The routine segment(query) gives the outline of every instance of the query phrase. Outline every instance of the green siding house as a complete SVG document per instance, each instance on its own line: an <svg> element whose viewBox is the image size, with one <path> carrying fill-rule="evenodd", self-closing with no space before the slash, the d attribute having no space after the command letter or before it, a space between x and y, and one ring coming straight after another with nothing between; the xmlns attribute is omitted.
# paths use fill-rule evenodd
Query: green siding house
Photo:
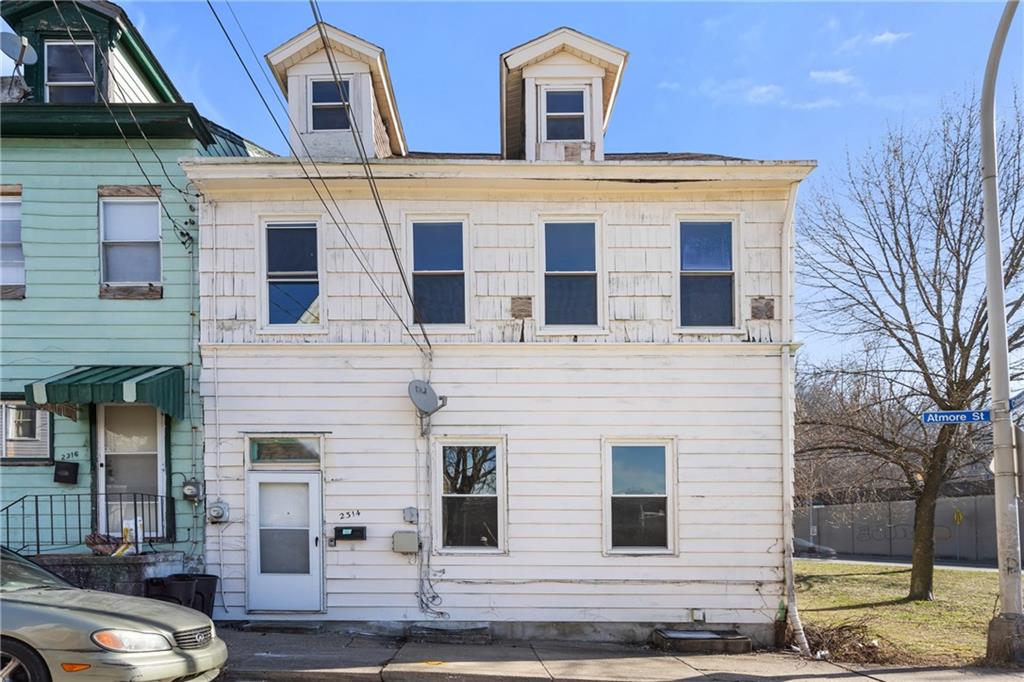
<svg viewBox="0 0 1024 682"><path fill-rule="evenodd" d="M192 104L185 102L122 9L110 2L3 2L0 11L13 30L26 38L39 58L12 82L4 78L0 111L0 221L0 390L2 399L3 449L0 458L0 543L25 552L86 551L85 544L115 546L126 537L137 545L178 549L201 556L204 522L202 499L202 413L198 395L197 198L178 165L178 159L200 155L263 156L269 153L202 118Z"/></svg>

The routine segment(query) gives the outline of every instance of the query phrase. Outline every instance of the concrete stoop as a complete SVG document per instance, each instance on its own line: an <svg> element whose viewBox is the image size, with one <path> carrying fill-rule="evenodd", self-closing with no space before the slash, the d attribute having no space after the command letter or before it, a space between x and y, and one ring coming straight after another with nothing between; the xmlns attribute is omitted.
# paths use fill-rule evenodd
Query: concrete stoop
<svg viewBox="0 0 1024 682"><path fill-rule="evenodd" d="M752 644L750 638L740 634L734 630L717 631L707 630L686 630L659 628L652 635L652 642L654 646L664 651L677 653L700 654L743 654L752 652Z"/></svg>

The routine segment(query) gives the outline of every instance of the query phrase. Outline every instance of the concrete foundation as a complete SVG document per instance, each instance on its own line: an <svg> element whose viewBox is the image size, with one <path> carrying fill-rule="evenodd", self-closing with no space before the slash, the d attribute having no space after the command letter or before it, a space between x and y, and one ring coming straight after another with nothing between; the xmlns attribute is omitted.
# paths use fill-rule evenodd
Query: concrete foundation
<svg viewBox="0 0 1024 682"><path fill-rule="evenodd" d="M184 571L184 553L171 551L118 557L66 554L41 555L31 558L34 562L59 575L78 587L135 596L144 596L144 586L146 578L161 577Z"/></svg>

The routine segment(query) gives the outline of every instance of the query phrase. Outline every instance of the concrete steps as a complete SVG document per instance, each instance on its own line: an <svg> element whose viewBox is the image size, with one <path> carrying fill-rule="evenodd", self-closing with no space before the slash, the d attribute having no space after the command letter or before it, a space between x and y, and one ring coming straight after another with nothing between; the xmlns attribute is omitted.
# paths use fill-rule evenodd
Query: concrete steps
<svg viewBox="0 0 1024 682"><path fill-rule="evenodd" d="M718 631L704 630L681 630L664 628L655 630L652 636L652 642L654 646L664 651L676 653L701 654L739 654L750 653L752 649L751 639L733 630Z"/></svg>

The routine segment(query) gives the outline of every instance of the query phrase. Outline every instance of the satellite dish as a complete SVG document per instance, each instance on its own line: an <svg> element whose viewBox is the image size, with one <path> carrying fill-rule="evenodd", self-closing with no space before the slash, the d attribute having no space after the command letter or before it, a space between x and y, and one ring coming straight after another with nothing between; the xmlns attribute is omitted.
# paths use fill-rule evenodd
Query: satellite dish
<svg viewBox="0 0 1024 682"><path fill-rule="evenodd" d="M431 415L439 410L447 404L447 397L439 397L428 382L418 380L414 380L409 383L408 388L409 397L419 412L421 417L426 417Z"/></svg>
<svg viewBox="0 0 1024 682"><path fill-rule="evenodd" d="M15 69L22 65L32 65L36 63L38 59L37 53L28 43L27 38L8 32L3 32L0 36L0 52L1 52L15 61Z"/></svg>

